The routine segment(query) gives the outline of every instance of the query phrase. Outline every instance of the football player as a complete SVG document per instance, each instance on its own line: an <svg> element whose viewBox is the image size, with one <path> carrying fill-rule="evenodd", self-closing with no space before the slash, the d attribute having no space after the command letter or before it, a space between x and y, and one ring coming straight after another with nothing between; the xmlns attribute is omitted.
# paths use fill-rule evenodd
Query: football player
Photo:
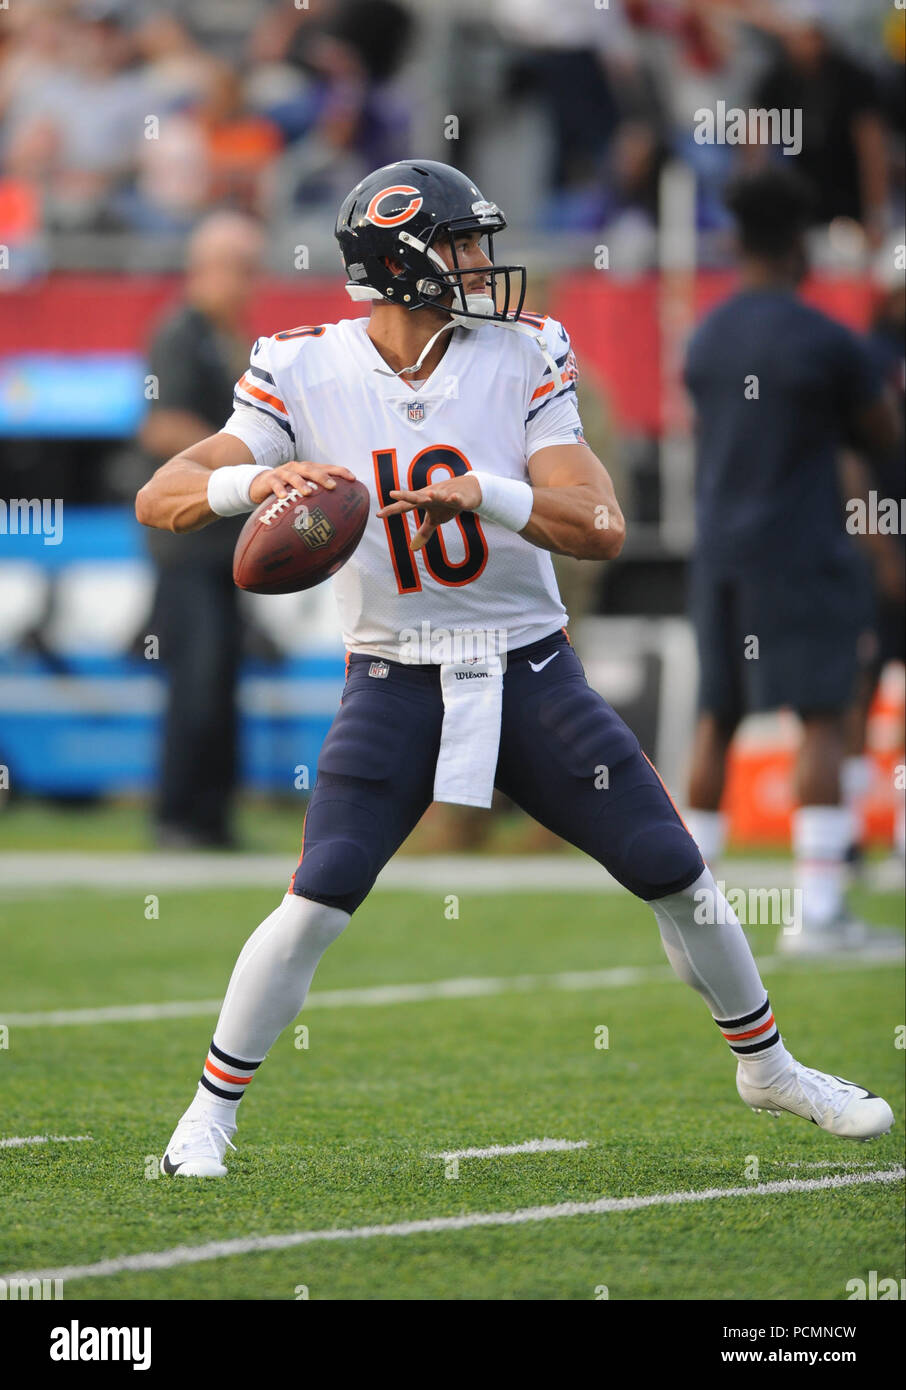
<svg viewBox="0 0 906 1390"><path fill-rule="evenodd" d="M440 163L415 160L380 168L351 190L335 226L353 300L370 302L371 316L297 328L258 341L236 390L234 413L220 432L169 460L137 495L137 518L146 524L185 533L294 491L306 498L353 477L368 485L375 507L356 552L334 580L349 661L341 706L323 746L303 830L303 853L284 899L248 939L235 966L197 1090L162 1156L164 1174L222 1177L241 1098L280 1032L299 1014L318 963L433 799L488 807L495 785L537 820L596 859L627 889L652 905L668 958L679 977L700 993L736 1060L738 1093L752 1108L793 1112L842 1137L865 1139L887 1132L894 1118L886 1102L860 1086L801 1066L786 1050L744 933L632 731L588 684L565 630L567 619L554 581L551 551L594 560L617 555L625 524L607 471L583 440L569 336L557 320L524 312L525 268L495 263L492 238L507 226L503 215L463 173Z"/></svg>
<svg viewBox="0 0 906 1390"><path fill-rule="evenodd" d="M792 838L796 880L803 902L801 930L779 932L779 952L812 956L842 951L899 952L902 939L852 919L845 897L847 852L852 840L852 817L840 794L847 712L856 696L863 638L872 627L871 585L853 539L845 530L837 469L838 454L844 443L879 459L902 447L896 408L867 343L804 301L797 292L808 268L809 186L787 169L773 167L742 175L730 187L726 200L737 224L740 256L740 288L703 319L689 345L685 374L697 416L696 541L691 572L691 605L700 659L699 717L693 742L688 825L709 865L721 852L727 823L720 809L729 748L745 715L788 706L800 716L801 736L796 762Z"/></svg>

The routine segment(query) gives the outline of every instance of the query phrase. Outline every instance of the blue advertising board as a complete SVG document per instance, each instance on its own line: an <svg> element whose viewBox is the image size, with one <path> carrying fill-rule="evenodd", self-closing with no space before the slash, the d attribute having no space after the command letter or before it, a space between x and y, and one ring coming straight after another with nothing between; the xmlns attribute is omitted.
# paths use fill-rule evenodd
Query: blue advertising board
<svg viewBox="0 0 906 1390"><path fill-rule="evenodd" d="M60 540L41 533L10 534L12 517L0 508L0 764L7 765L13 789L45 795L97 795L150 790L154 786L167 679L158 661L146 659L140 645L128 640L128 625L111 623L128 590L151 594L154 574L145 555L142 530L126 507L66 508L55 520ZM292 652L274 662L246 661L242 668L239 689L241 778L244 785L260 790L292 792L300 765L312 783L318 752L340 700L344 675L344 656L338 628L334 634L307 642L304 631L296 634ZM65 617L50 628L50 642L27 640L27 629L16 627L15 610L25 597L41 592L43 603L56 597ZM73 611L72 596L87 573L90 577L88 612Z"/></svg>

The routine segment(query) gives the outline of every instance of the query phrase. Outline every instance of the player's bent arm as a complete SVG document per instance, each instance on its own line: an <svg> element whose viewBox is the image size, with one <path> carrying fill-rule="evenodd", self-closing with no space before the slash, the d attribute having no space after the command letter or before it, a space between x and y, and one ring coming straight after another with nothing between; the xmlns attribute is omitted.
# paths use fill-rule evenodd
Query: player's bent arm
<svg viewBox="0 0 906 1390"><path fill-rule="evenodd" d="M171 459L155 472L136 496L136 516L140 523L179 534L198 530L223 516L251 510L271 494L283 498L292 487L306 495L321 486L335 487L332 475L354 480L354 475L347 468L292 461L271 469L257 465L253 453L241 439L227 432L220 432L203 440ZM230 511L214 510L208 497L212 472L224 469L243 469L237 488L227 490L242 493L242 500ZM250 466L258 470L254 477L247 476L245 470Z"/></svg>
<svg viewBox="0 0 906 1390"><path fill-rule="evenodd" d="M219 468L253 464L255 460L248 446L234 435L217 433L202 440L172 458L158 469L138 493L136 499L136 516L139 522L150 527L182 533L198 530L218 518L208 502L208 485L212 471Z"/></svg>
<svg viewBox="0 0 906 1390"><path fill-rule="evenodd" d="M625 537L625 523L608 472L587 445L572 443L541 448L528 461L530 484L500 477L483 470L474 470L415 491L404 489L390 490L391 501L376 512L381 518L418 509L426 514L410 543L410 550L422 549L437 528L462 511L470 511L515 531L540 548L582 559L611 559L620 553Z"/></svg>
<svg viewBox="0 0 906 1390"><path fill-rule="evenodd" d="M585 443L575 443L543 447L529 459L528 470L533 492L533 504L529 521L519 534L541 548L580 559L613 559L620 553L625 539L625 522L610 476L605 467Z"/></svg>

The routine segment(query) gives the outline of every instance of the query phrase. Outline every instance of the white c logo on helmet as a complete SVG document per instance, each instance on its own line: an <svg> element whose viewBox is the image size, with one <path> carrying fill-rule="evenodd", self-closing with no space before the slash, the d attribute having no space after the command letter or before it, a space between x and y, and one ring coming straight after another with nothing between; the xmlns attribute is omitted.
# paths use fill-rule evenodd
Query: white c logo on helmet
<svg viewBox="0 0 906 1390"><path fill-rule="evenodd" d="M418 189L407 185L392 185L378 192L371 200L365 215L366 220L380 227L392 227L405 223L413 217L421 207L424 200ZM391 195L411 195L408 204L400 210L389 216L382 215L378 210L381 203Z"/></svg>

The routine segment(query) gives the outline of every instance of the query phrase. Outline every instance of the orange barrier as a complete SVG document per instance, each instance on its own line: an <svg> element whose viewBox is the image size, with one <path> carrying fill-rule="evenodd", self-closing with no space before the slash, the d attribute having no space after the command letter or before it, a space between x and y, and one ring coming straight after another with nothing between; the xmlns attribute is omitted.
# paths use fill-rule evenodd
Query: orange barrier
<svg viewBox="0 0 906 1390"><path fill-rule="evenodd" d="M729 838L736 843L757 845L788 844L793 809L792 776L798 739L798 721L790 712L751 719L742 727L731 752L723 807L729 818ZM906 714L906 673L902 666L892 665L886 668L870 711L867 748L873 764L873 781L859 808L863 818L866 844L887 847L891 845L896 801L895 770L904 763L904 718Z"/></svg>

